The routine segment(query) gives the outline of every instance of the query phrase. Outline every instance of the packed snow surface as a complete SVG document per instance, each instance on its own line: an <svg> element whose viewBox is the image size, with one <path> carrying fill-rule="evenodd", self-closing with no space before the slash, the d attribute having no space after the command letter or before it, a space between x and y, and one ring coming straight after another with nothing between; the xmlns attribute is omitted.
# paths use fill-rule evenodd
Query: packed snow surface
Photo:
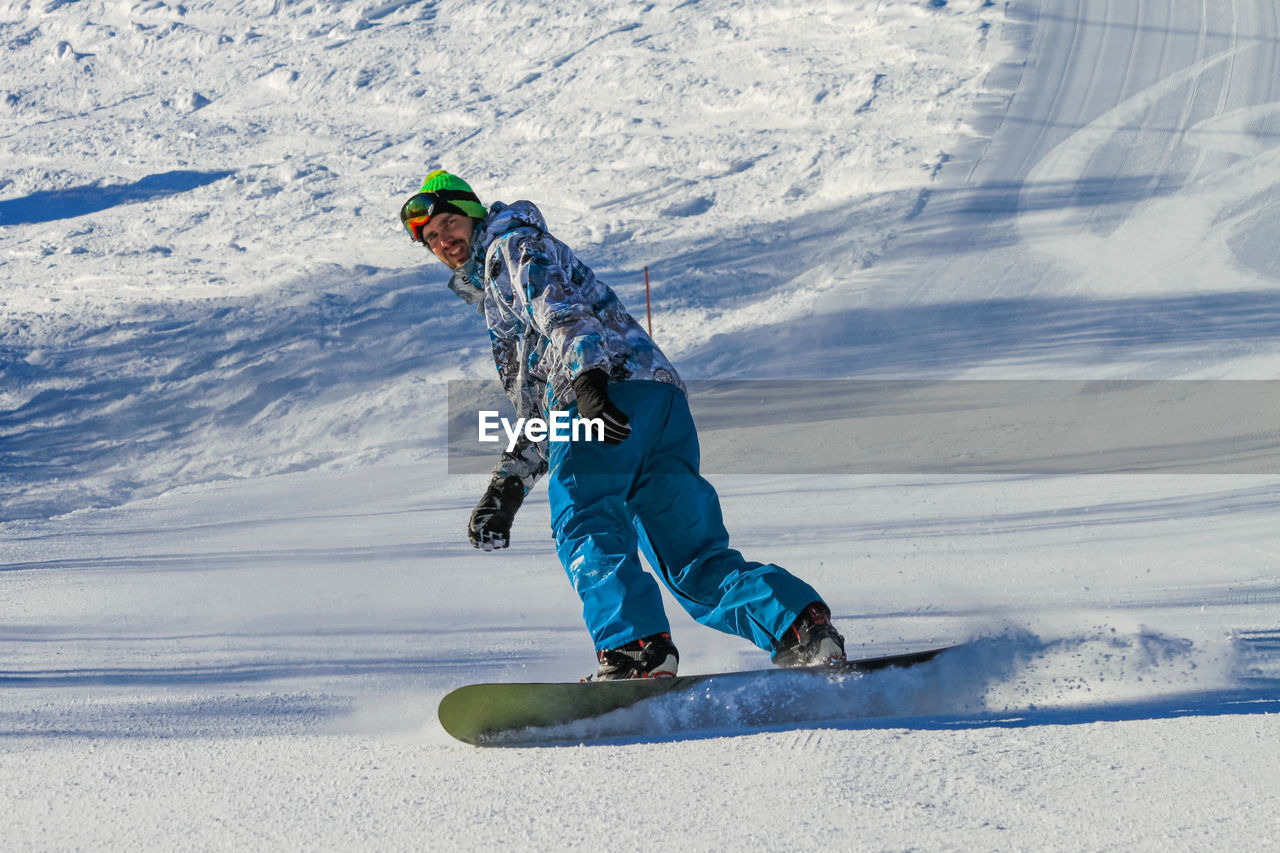
<svg viewBox="0 0 1280 853"><path fill-rule="evenodd" d="M0 2L0 782L5 846L20 849L784 849L1269 849L1280 845L1280 466L1270 457L1280 405L1269 383L1280 368L1280 25L1273 0L1173 4L1144 0L836 0L522 4L496 1L239 2ZM924 667L868 674L826 689L780 677L659 700L485 750L451 741L434 720L439 698L465 682L572 680L592 670L592 649L550 543L545 492L529 497L507 552L475 552L462 531L486 477L449 465L448 382L493 377L483 323L444 288L445 272L399 229L397 206L435 166L463 174L485 201L528 199L640 317L650 270L654 335L689 380L783 381L725 430L715 389L693 400L712 467L735 548L795 570L822 591L857 657L966 642ZM1108 430L1124 449L1186 451L1126 470L1068 441L1082 425L1034 402L944 400L957 381L1056 380L1054 405L1121 394L1138 430ZM683 672L746 671L766 666L764 653L698 626L670 606ZM1234 430L1195 442L1226 408L1193 405L1204 385L1245 390ZM866 399L829 380L944 383L929 401L894 384ZM903 437L901 461L867 435Z"/></svg>

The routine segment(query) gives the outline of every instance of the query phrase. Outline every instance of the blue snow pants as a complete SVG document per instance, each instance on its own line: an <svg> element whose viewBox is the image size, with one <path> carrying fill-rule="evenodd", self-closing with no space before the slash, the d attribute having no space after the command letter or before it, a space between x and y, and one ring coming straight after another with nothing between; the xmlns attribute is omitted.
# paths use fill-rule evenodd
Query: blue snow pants
<svg viewBox="0 0 1280 853"><path fill-rule="evenodd" d="M611 400L630 418L632 434L618 446L597 441L549 442L549 502L558 556L583 603L584 616L597 650L615 648L642 637L670 630L657 583L642 567L636 550L640 549L675 598L698 623L743 637L768 652L807 605L821 598L811 586L776 565L747 562L738 551L730 549L717 494L699 474L699 442L684 392L668 383L636 380L609 385Z"/></svg>

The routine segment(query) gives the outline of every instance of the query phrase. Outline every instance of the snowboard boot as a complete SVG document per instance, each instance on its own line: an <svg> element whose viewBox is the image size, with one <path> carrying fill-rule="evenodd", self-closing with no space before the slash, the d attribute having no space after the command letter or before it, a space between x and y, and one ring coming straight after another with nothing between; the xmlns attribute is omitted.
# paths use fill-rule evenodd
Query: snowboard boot
<svg viewBox="0 0 1280 853"><path fill-rule="evenodd" d="M805 608L779 641L772 657L773 664L787 668L818 666L844 662L846 658L843 638L830 622L830 610L823 602L814 602Z"/></svg>
<svg viewBox="0 0 1280 853"><path fill-rule="evenodd" d="M592 680L600 681L645 678L672 677L676 675L679 657L678 652L672 641L669 633L660 633L634 641L618 648L598 651L599 669Z"/></svg>

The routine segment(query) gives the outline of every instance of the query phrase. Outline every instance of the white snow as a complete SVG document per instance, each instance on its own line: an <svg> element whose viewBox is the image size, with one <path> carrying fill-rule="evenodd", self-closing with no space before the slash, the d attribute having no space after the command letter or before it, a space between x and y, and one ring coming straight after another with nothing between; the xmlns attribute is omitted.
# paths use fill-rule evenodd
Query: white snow
<svg viewBox="0 0 1280 853"><path fill-rule="evenodd" d="M1201 464L1072 474L1079 433L1060 395L1030 420L1017 407L932 408L888 393L865 416L880 445L844 421L784 417L789 404L847 419L847 403L795 382L794 397L761 401L757 419L734 431L715 419L719 397L694 398L733 543L750 558L775 561L811 580L832 604L851 653L873 655L976 638L961 654L792 698L810 723L782 726L758 709L779 698L749 685L711 705L673 698L543 734L541 746L480 750L451 741L433 710L449 689L476 681L573 679L593 664L578 605L555 560L540 488L518 517L511 550L485 555L469 547L462 528L486 478L448 473L446 381L493 375L481 321L444 288L445 270L411 245L394 218L401 201L432 167L457 171L487 200L528 198L639 315L649 266L654 292L654 334L688 379L1271 380L1280 366L1280 80L1277 10L1270 0L1170 5L1152 0L728 0L530 5L496 1L210 3L47 1L0 3L0 798L5 846L17 849L1269 849L1280 845L1280 468L1265 453L1279 412L1264 383L1230 386L1258 394L1255 420L1191 448L1201 422L1182 384L1127 398L1154 445L1184 446ZM749 670L766 664L762 653L669 609L685 672ZM913 468L911 453L859 468L858 449L882 459L894 434L933 461ZM751 465L721 464L751 446L787 450ZM852 464L843 474L814 474L825 458ZM958 446L967 423L992 438ZM1062 459L1031 456L1061 440Z"/></svg>

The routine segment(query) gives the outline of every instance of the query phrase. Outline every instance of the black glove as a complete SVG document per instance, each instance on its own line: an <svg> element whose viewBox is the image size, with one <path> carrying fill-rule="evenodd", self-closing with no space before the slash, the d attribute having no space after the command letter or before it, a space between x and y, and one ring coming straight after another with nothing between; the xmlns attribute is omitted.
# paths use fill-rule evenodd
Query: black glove
<svg viewBox="0 0 1280 853"><path fill-rule="evenodd" d="M508 548L510 531L515 514L522 504L525 494L523 483L519 477L513 475L501 480L494 478L477 506L471 514L468 527L468 536L474 547L487 551Z"/></svg>
<svg viewBox="0 0 1280 853"><path fill-rule="evenodd" d="M606 372L601 367L581 373L572 383L578 405L578 416L588 420L601 419L604 425L604 442L615 446L625 440L632 433L628 417L611 402L607 390L609 380Z"/></svg>

